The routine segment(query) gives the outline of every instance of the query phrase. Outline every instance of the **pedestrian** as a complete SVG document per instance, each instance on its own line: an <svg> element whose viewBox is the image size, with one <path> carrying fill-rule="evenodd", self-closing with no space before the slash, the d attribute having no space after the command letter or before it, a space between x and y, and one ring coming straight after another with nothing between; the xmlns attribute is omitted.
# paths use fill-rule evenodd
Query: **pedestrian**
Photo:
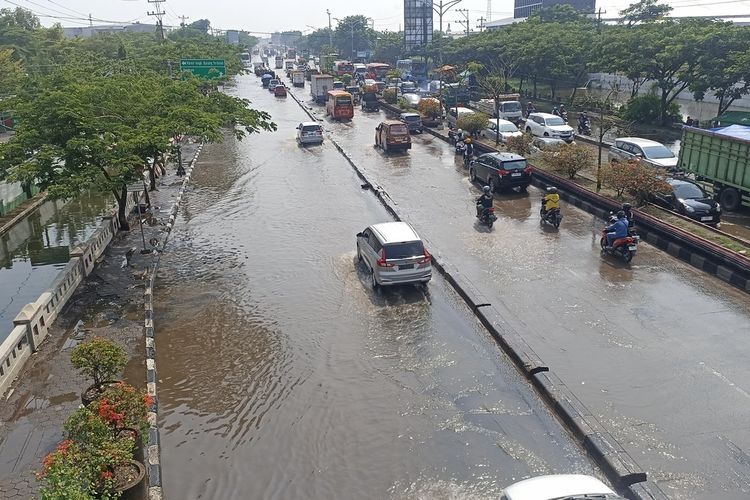
<svg viewBox="0 0 750 500"><path fill-rule="evenodd" d="M688 115L685 123L687 126L691 126L693 125L693 121L691 117L689 116Z"/></svg>

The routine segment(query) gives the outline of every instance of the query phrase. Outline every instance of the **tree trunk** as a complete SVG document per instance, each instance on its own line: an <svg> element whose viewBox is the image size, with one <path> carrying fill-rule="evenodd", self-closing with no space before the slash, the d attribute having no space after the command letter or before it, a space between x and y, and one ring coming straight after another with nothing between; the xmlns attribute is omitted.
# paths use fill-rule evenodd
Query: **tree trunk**
<svg viewBox="0 0 750 500"><path fill-rule="evenodd" d="M156 189L156 177L155 168L156 160L155 158L151 165L148 166L149 180L149 190L151 191L155 191Z"/></svg>
<svg viewBox="0 0 750 500"><path fill-rule="evenodd" d="M533 78L533 96L536 100L537 96L537 79L535 75Z"/></svg>
<svg viewBox="0 0 750 500"><path fill-rule="evenodd" d="M660 122L662 126L667 126L667 111L669 90L662 89L662 92L660 100Z"/></svg>
<svg viewBox="0 0 750 500"><path fill-rule="evenodd" d="M550 84L551 100L553 101L555 100L556 88L556 81L554 80L550 80Z"/></svg>
<svg viewBox="0 0 750 500"><path fill-rule="evenodd" d="M523 85L524 79L522 75L519 80L519 86L518 93L522 95L523 93Z"/></svg>
<svg viewBox="0 0 750 500"><path fill-rule="evenodd" d="M116 189L112 190L118 204L118 219L120 227L120 230L129 230L130 228L127 218L126 214L127 194L127 185L123 183L121 189L119 193Z"/></svg>
<svg viewBox="0 0 750 500"><path fill-rule="evenodd" d="M576 94L578 89L578 88L577 84L574 88L572 95L571 93L570 102L570 106L573 106L575 101Z"/></svg>

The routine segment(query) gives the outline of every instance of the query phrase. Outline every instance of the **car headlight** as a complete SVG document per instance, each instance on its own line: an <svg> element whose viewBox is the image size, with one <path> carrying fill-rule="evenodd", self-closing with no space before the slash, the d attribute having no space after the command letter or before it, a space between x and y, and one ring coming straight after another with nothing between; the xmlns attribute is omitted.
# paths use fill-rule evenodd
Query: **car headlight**
<svg viewBox="0 0 750 500"><path fill-rule="evenodd" d="M694 213L695 211L695 210L692 206L688 205L685 205L685 210L689 213Z"/></svg>
<svg viewBox="0 0 750 500"><path fill-rule="evenodd" d="M719 213L721 212L721 208L720 204L717 204L716 207L716 212Z"/></svg>

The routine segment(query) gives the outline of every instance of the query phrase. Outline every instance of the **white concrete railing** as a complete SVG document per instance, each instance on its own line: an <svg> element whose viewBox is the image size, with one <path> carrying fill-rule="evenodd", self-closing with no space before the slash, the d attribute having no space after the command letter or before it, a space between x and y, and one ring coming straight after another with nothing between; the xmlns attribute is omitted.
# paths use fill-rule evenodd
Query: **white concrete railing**
<svg viewBox="0 0 750 500"><path fill-rule="evenodd" d="M101 225L86 242L71 250L69 263L58 274L48 289L40 295L36 301L26 305L14 319L14 328L0 346L0 395L4 394L18 375L25 362L44 340L47 336L49 328L84 278L93 271L97 260L104 252L119 229L119 221L116 213L103 217ZM134 195L128 194L126 213L130 212L136 203Z"/></svg>

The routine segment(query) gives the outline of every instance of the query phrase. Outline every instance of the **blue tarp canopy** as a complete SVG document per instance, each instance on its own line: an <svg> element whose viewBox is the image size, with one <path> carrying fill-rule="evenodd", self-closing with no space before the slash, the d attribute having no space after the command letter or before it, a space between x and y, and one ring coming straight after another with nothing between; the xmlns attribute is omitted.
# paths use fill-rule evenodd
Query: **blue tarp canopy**
<svg viewBox="0 0 750 500"><path fill-rule="evenodd" d="M720 135L741 139L746 141L750 141L750 126L736 125L731 125L731 126L716 128L710 130Z"/></svg>

